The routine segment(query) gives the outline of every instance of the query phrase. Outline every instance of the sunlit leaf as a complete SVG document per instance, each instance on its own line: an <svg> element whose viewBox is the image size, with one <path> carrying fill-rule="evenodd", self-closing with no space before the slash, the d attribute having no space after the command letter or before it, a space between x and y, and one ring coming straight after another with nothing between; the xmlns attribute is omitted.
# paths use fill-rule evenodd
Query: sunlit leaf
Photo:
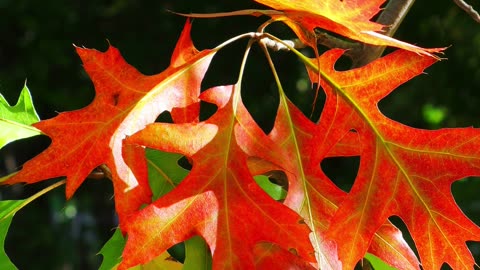
<svg viewBox="0 0 480 270"><path fill-rule="evenodd" d="M205 101L218 105L218 111L205 122L180 124L155 123L127 139L127 143L138 144L163 151L178 152L192 159L193 166L191 171L177 187L129 219L126 225L128 239L120 269L125 269L138 264L142 264L158 256L171 246L187 239L194 235L200 235L205 239L213 255L213 268L224 269L250 269L254 264L252 249L260 241L269 241L274 242L286 249L294 249L299 256L307 260L312 260L311 246L308 242L308 228L300 222L299 216L280 203L272 199L256 184L247 167L247 158L238 145L243 139L236 137L236 129L256 125L240 102L236 103L232 101L233 93L239 86L226 86L212 89L203 93L201 97ZM232 114L235 106L236 115Z"/></svg>
<svg viewBox="0 0 480 270"><path fill-rule="evenodd" d="M315 28L321 28L357 41L364 43L381 46L391 46L415 52L419 54L434 56L432 53L436 53L441 52L444 48L427 49L403 42L382 34L383 25L370 21L381 10L381 6L386 0L360 0L350 1L334 0L312 1L280 0L254 0L282 12L269 14L274 20L283 21L293 30L304 43L316 49L318 36L315 32Z"/></svg>
<svg viewBox="0 0 480 270"><path fill-rule="evenodd" d="M147 76L142 74L133 67L126 63L118 50L111 45L105 53L90 49L75 47L82 61L85 69L93 81L96 92L94 100L85 108L75 111L60 113L57 117L39 122L34 125L53 140L47 149L24 165L22 170L7 180L8 185L22 182L33 183L60 176L67 176L66 194L69 199L93 169L104 164L110 169L116 196L116 208L121 220L129 213L139 208L142 204L151 202L151 193L148 184L147 164L143 161L144 149L133 147L123 147L123 138L142 129L149 123L154 122L157 116L164 111L170 111L177 107L184 108L197 103L201 81L216 50L206 50L199 52L194 48L190 38L191 23L187 22L173 55L170 67L156 75ZM175 118L185 122L199 117L185 116L182 109L175 109Z"/></svg>
<svg viewBox="0 0 480 270"><path fill-rule="evenodd" d="M0 93L0 148L13 141L34 136L41 134L41 131L31 125L39 121L39 118L34 108L29 90L26 85L25 85L20 94L18 101L14 106L10 106L4 97Z"/></svg>

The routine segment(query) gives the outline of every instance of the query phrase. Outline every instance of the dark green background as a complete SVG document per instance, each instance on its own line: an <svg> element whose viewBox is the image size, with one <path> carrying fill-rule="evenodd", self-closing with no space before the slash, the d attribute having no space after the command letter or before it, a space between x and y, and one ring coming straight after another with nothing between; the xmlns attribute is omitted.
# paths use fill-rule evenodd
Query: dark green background
<svg viewBox="0 0 480 270"><path fill-rule="evenodd" d="M109 42L120 49L126 60L145 74L159 73L168 66L171 53L186 20L165 10L189 13L219 12L261 7L251 1L130 1L126 0L108 1L50 1L0 0L0 91L11 103L15 102L26 78L41 119L46 119L55 116L57 112L82 108L92 100L94 95L93 85L83 70L72 44L105 51ZM428 74L410 81L380 103L381 110L391 118L414 127L426 128L479 126L480 91L480 26L448 0L440 1L417 1L397 33L397 38L425 47L438 47L451 46L444 55L447 59L426 70ZM79 190L71 201L65 203L64 190L59 189L33 203L16 215L7 238L6 250L19 269L97 269L101 256L94 256L101 246L110 236L116 223L112 197L113 193L109 182L89 180ZM252 114L266 131L271 127L278 100L275 84L264 58L258 49L254 49L248 64L243 87L245 102ZM193 25L192 38L199 49L210 48L237 34L255 30L266 18L236 17L219 19L195 19ZM304 68L291 53L276 53L275 59L284 87L293 101L309 115L313 93L298 91L297 86L306 80ZM204 82L203 88L235 82L246 41L241 41L227 48L216 56ZM5 175L45 148L49 140L41 137L12 143L0 151L0 175ZM480 225L480 200L477 195L480 188L479 179L456 182L452 189L457 201L468 216ZM358 159L328 160L322 165L328 174L337 179L353 180ZM43 183L32 186L1 187L0 199L20 199L47 185ZM427 120L423 115L428 106L445 112L445 116L439 124ZM284 27L278 25L271 28L272 32L286 38L291 37L291 32ZM471 245L475 256L480 257L480 245ZM338 183L347 191L352 183ZM72 210L76 211L75 216L68 215Z"/></svg>

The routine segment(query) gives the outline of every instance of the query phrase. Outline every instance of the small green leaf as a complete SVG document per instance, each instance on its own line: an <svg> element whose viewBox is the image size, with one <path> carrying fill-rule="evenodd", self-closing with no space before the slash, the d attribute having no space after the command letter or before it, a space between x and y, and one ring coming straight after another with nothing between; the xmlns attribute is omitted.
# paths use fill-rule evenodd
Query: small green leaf
<svg viewBox="0 0 480 270"><path fill-rule="evenodd" d="M103 260L99 270L108 270L112 269L116 266L121 262L121 257L126 241L121 233L120 229L116 229L116 230L110 239L106 242L102 248L98 253L103 256Z"/></svg>
<svg viewBox="0 0 480 270"><path fill-rule="evenodd" d="M207 270L212 268L212 257L209 249L206 242L201 236L195 236L185 242L186 255L184 265L182 270Z"/></svg>
<svg viewBox="0 0 480 270"><path fill-rule="evenodd" d="M14 216L15 213L22 208L26 200L7 200L5 201L0 201L0 210L1 208L0 217L0 222L1 222Z"/></svg>
<svg viewBox="0 0 480 270"><path fill-rule="evenodd" d="M25 200L20 200L16 201L10 200L12 201L0 201L0 209L2 209L0 213L0 269L4 269L8 270L13 269L18 269L10 260L4 250L4 245L7 233L15 212L19 210L19 206L23 204Z"/></svg>
<svg viewBox="0 0 480 270"><path fill-rule="evenodd" d="M4 248L4 244L7 233L10 225L13 218L13 216L1 220L0 223L0 269L4 269L6 270L13 269L17 269L16 267L10 260L5 252Z"/></svg>
<svg viewBox="0 0 480 270"><path fill-rule="evenodd" d="M390 266L383 261L379 258L374 255L367 253L365 256L365 257L370 263L374 270L396 270L396 268Z"/></svg>
<svg viewBox="0 0 480 270"><path fill-rule="evenodd" d="M163 152L151 149L146 149L146 155L148 166L149 183L153 193L153 202L157 199L170 191L186 177L189 171L179 166L178 162L182 157L182 155L174 153Z"/></svg>
<svg viewBox="0 0 480 270"><path fill-rule="evenodd" d="M258 185L271 197L275 200L282 200L286 198L287 193L282 187L271 182L270 181L267 176L262 175L258 175L254 177L254 178Z"/></svg>
<svg viewBox="0 0 480 270"><path fill-rule="evenodd" d="M4 97L0 93L0 148L13 141L34 136L41 134L41 131L31 126L31 124L38 122L39 118L34 108L29 90L26 85L25 85L21 92L17 104L11 107Z"/></svg>
<svg viewBox="0 0 480 270"><path fill-rule="evenodd" d="M45 188L26 199L22 200L12 200L0 201L0 269L6 269L8 270L13 269L17 269L9 259L4 250L4 243L8 229L15 213L31 202L44 194L65 183L65 180L62 180Z"/></svg>

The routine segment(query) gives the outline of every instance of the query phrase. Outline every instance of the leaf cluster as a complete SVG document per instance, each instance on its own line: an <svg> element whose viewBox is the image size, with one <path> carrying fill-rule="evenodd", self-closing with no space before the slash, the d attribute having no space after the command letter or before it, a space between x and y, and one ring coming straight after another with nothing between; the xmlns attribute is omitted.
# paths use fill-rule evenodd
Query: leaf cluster
<svg viewBox="0 0 480 270"><path fill-rule="evenodd" d="M272 10L245 10L213 14L191 14L187 16L201 18L247 15L268 16L268 20L255 31L238 35L211 49L197 50L190 37L191 24L188 20L172 54L169 67L161 73L149 76L142 74L124 60L117 48L110 46L106 52L76 47L85 69L93 82L96 94L91 104L79 110L60 113L55 118L39 121L25 87L16 106L11 106L0 95L0 147L12 141L40 134L48 135L53 141L47 149L23 165L20 171L1 178L1 184L34 183L57 177L66 178L24 201L5 201L0 214L0 239L4 240L13 215L25 204L46 192L65 183L67 198L71 198L82 183L96 173L112 182L119 228L100 252L105 258L100 269L156 269L182 267L166 258L175 253L174 245L183 244L183 268L188 269L352 269L367 256L374 263L376 257L392 267L403 269L438 269L445 263L456 269L469 269L476 264L465 242L480 241L480 228L465 216L455 202L450 190L452 183L466 177L480 175L480 131L475 128L425 130L409 127L386 117L378 108L378 103L399 86L417 76L440 59L438 55L444 48L426 49L380 34L383 26L370 20L380 11L383 0L357 1L331 1L256 0ZM253 119L242 101L243 73L253 45L260 46L272 71L280 98L273 129L266 134ZM319 120L314 122L301 112L285 93L271 53L278 50L291 51L305 66L314 92L324 91L326 98ZM318 28L340 35L356 43L396 47L395 51L359 68L338 72L334 67L346 50L335 48L319 53L317 44L322 37ZM236 83L229 85L217 85L201 93L201 84L214 56L223 48L241 39L249 39ZM328 157L359 157L360 165L353 187L348 193L339 188L321 169L320 164ZM298 36L299 42L281 40L266 30L275 22L285 23ZM397 215L406 225L415 243L418 257L402 236L402 232L388 219ZM200 102L212 103L217 109L208 119L200 121ZM315 57L310 59L297 49L300 45L314 49ZM165 111L171 115L172 123L156 122L157 117ZM14 267L2 250L0 262L9 268Z"/></svg>

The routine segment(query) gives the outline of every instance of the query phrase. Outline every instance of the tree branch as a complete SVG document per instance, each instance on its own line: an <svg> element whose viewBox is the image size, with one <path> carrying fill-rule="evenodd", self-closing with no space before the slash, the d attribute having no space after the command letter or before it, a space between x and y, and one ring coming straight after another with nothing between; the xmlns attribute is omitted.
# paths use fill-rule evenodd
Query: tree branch
<svg viewBox="0 0 480 270"><path fill-rule="evenodd" d="M346 38L341 37L337 37L322 29L315 29L315 33L317 40L317 44L325 46L329 48L338 48L347 50L344 54L353 59L356 55L360 54L362 50L362 44L353 40L350 40Z"/></svg>
<svg viewBox="0 0 480 270"><path fill-rule="evenodd" d="M477 22L480 23L480 16L478 12L470 5L465 2L466 1L460 0L454 0L455 3L461 8Z"/></svg>
<svg viewBox="0 0 480 270"><path fill-rule="evenodd" d="M363 44L359 42L351 41L342 38L338 38L320 29L316 30L317 40L317 44L332 48L336 48L349 49L345 54L353 60L352 68L360 67L369 63L382 55L383 51L385 50L385 46L378 46ZM387 36L392 37L415 1L416 0L390 0L376 21L376 22L385 26L383 34Z"/></svg>
<svg viewBox="0 0 480 270"><path fill-rule="evenodd" d="M376 22L382 24L386 26L385 31L383 34L387 36L392 37L400 25L403 20L415 1L416 0L390 0L385 8L380 15ZM352 67L359 67L363 66L380 57L385 49L385 46L378 46L363 44L362 49L357 52L352 58L353 63Z"/></svg>

